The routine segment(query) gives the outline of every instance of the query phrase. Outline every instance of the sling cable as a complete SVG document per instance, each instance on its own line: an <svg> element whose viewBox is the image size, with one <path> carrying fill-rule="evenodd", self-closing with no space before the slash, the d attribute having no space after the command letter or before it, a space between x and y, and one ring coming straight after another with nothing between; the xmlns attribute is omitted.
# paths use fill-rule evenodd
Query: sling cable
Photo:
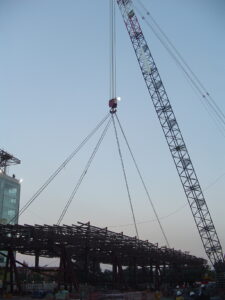
<svg viewBox="0 0 225 300"><path fill-rule="evenodd" d="M50 176L44 183L33 195L19 211L9 222L9 224L13 224L14 221L26 211L29 207L40 195L50 184L55 178L69 163L83 147L91 138L101 127L109 118L111 113L107 113L107 114L94 128L83 140L73 151L59 166Z"/></svg>
<svg viewBox="0 0 225 300"><path fill-rule="evenodd" d="M133 161L136 169L141 181L145 191L150 204L152 208L164 238L167 246L170 247L168 239L161 223L158 215L152 200L151 199L149 192L142 176L140 170L134 157L134 155L129 144L124 131L117 115L117 109L118 101L120 101L120 97L116 97L116 41L115 18L115 1L110 0L110 56L110 95L111 99L109 101L110 112L112 116L113 124L116 140L119 155L122 168L123 174L128 196L130 208L132 215L134 225L137 238L139 239L139 234L135 215L134 208L132 201L124 162L119 139L118 133L115 120L117 121L123 137L127 146Z"/></svg>

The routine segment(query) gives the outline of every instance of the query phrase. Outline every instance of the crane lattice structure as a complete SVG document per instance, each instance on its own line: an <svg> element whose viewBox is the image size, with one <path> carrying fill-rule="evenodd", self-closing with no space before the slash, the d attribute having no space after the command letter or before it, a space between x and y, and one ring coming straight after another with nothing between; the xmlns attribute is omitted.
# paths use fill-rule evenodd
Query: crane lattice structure
<svg viewBox="0 0 225 300"><path fill-rule="evenodd" d="M204 196L197 176L178 124L170 102L156 65L153 58L145 38L134 10L132 0L117 0L118 5L131 40L140 68L146 84L163 131L173 159L186 196L190 207L199 233L206 253L210 261L214 266L217 271L224 261L222 247L219 239Z"/></svg>

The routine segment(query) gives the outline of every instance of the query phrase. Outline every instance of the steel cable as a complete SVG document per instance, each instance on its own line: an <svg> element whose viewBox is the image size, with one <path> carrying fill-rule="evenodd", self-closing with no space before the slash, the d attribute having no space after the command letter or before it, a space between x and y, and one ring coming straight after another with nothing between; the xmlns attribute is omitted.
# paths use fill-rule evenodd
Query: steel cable
<svg viewBox="0 0 225 300"><path fill-rule="evenodd" d="M103 140L112 121L111 117L110 119L106 125L95 147L80 177L77 183L68 200L58 220L57 225L61 225L60 224L64 217L69 207L77 192L92 162Z"/></svg>
<svg viewBox="0 0 225 300"><path fill-rule="evenodd" d="M117 131L113 114L112 115L113 124L114 128L115 134L117 145L119 155L121 163L123 174L127 191L128 196L129 200L130 208L132 213L133 221L136 233L137 238L139 239L139 237L137 225L134 212L132 201L128 184L125 168L124 164L121 150L119 140Z"/></svg>
<svg viewBox="0 0 225 300"><path fill-rule="evenodd" d="M140 0L138 0L141 7L145 10L147 15L151 20L162 36L166 41L167 45L159 35L152 25L148 22L142 14L140 10L136 6L136 9L139 14L158 39L174 60L178 67L180 67L189 83L193 89L197 91L197 93L201 96L200 100L210 116L213 120L216 126L224 137L225 129L225 115L218 105L208 92L200 80L190 67L176 48L165 33L160 27L153 17L147 9ZM213 115L209 109L210 107L214 115ZM170 50L169 45L171 48Z"/></svg>
<svg viewBox="0 0 225 300"><path fill-rule="evenodd" d="M116 30L115 25L116 27L115 10L115 2L116 1L112 0L110 2L109 12L110 16L109 21L110 19L109 33L109 37L110 61L110 91L109 89L111 99L116 97Z"/></svg>
<svg viewBox="0 0 225 300"><path fill-rule="evenodd" d="M164 229L160 221L159 217L152 200L150 196L149 192L145 183L142 175L138 166L135 158L132 151L126 136L121 124L121 123L117 115L115 113L117 121L119 125L120 129L125 141L131 156L138 174L143 186L150 204L152 208L158 223L164 238L168 247L170 248L170 245Z"/></svg>
<svg viewBox="0 0 225 300"><path fill-rule="evenodd" d="M109 118L110 114L109 112L86 137L81 143L63 162L52 174L45 182L34 194L12 219L8 222L10 223L14 222L17 218L23 214L34 201L45 189L61 171L72 159L86 143L97 131L104 123L108 118Z"/></svg>

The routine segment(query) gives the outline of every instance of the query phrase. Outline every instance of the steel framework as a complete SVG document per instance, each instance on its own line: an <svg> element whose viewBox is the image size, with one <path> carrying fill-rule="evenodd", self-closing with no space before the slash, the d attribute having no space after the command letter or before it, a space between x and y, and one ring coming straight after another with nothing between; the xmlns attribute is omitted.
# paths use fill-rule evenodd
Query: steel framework
<svg viewBox="0 0 225 300"><path fill-rule="evenodd" d="M38 270L39 264L39 257L56 257L60 258L59 277L59 281L77 287L76 265L79 263L82 268L85 282L89 282L89 275L91 267L95 266L95 270L101 263L113 266L113 282L118 284L129 285L124 280L123 271L123 267L128 267L131 271L132 284L135 288L137 281L137 272L141 269L146 272L145 280L155 282L156 285L165 280L165 271L173 271L175 277L168 280L171 282L181 279L176 277L183 270L187 270L191 268L202 270L206 264L206 260L191 255L185 252L164 247L158 247L158 245L145 241L139 240L135 237L131 237L110 231L106 228L98 228L89 224L79 223L78 225L66 226L59 226L37 225L33 226L27 225L0 225L0 247L1 251L8 251L8 256L6 269L6 273L10 270L15 271L16 265L13 252L17 251L21 253L35 256L35 266Z"/></svg>
<svg viewBox="0 0 225 300"><path fill-rule="evenodd" d="M4 169L2 170L5 171L6 167L10 165L14 165L22 163L21 162L21 161L12 155L5 151L1 149L0 150L0 169Z"/></svg>

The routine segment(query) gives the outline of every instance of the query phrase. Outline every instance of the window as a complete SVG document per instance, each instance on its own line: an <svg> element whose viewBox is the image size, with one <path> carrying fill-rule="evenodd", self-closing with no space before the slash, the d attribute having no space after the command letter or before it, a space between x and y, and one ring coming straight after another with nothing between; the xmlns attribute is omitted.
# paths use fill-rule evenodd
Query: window
<svg viewBox="0 0 225 300"><path fill-rule="evenodd" d="M10 201L11 204L16 204L16 199L15 198L11 198Z"/></svg>
<svg viewBox="0 0 225 300"><path fill-rule="evenodd" d="M17 191L18 190L14 187L10 187L8 190L8 193L11 195L16 195Z"/></svg>
<svg viewBox="0 0 225 300"><path fill-rule="evenodd" d="M8 210L8 216L10 217L14 217L15 215L15 210Z"/></svg>

